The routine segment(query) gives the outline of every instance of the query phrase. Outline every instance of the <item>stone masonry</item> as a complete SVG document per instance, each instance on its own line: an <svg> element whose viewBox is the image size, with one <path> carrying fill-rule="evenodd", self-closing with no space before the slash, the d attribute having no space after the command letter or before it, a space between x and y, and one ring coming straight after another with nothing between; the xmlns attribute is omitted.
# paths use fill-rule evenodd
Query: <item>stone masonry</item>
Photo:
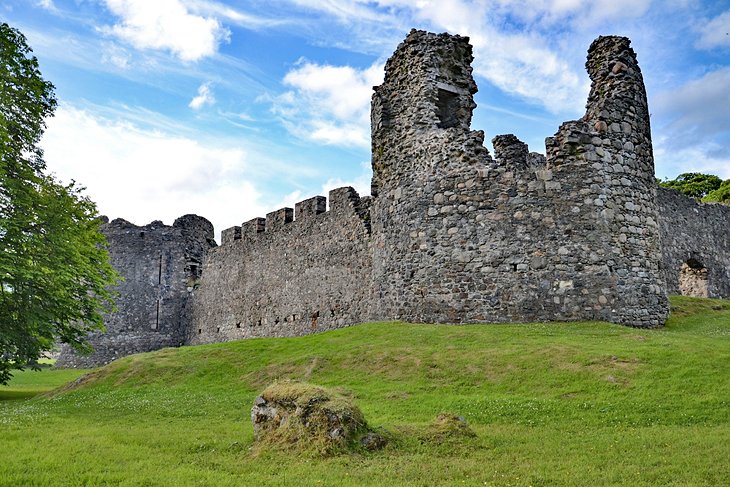
<svg viewBox="0 0 730 487"><path fill-rule="evenodd" d="M656 188L647 99L640 69L627 37L598 37L589 48L586 66L592 85L584 117L562 124L555 135L546 139L546 156L533 152L513 134L493 137L493 156L484 145L485 133L469 129L477 87L472 76L472 49L468 38L413 30L387 62L383 85L374 88L372 103L372 197L361 198L351 187L331 191L328 203L321 195L222 231L222 246L214 248L211 225L201 217L185 216L168 228L156 222L140 228L118 219L106 226L114 264L128 279L120 287L119 313L109 317L107 335L93 337L98 352L85 362L66 353L60 362L67 365L102 363L121 355L173 345L217 342L251 337L303 335L371 320L454 323L571 320L604 320L636 327L662 326L668 313L667 292L730 298L730 207L699 204L675 192Z"/></svg>
<svg viewBox="0 0 730 487"><path fill-rule="evenodd" d="M102 225L102 231L108 239L111 262L124 279L117 285L117 311L105 318L106 333L93 333L89 339L95 350L91 356L82 356L74 353L64 345L56 365L71 367L86 367L100 365L126 355L182 345L187 331L190 327L191 313L190 299L199 282L204 258L209 249L215 246L213 228L209 221L196 215L186 215L175 220L172 226L167 226L158 221L142 226L136 226L122 219L116 219Z"/></svg>
<svg viewBox="0 0 730 487"><path fill-rule="evenodd" d="M329 192L330 210L326 211L326 199L320 196L298 203L294 210L286 208L268 214L266 219L256 219L224 232L222 245L209 253L204 268L204 278L195 294L192 328L188 332L188 343L193 344L251 337L301 335L340 327L363 321L369 314L369 296L372 261L369 249L370 226L367 216L370 198L360 198L352 188L341 188Z"/></svg>
<svg viewBox="0 0 730 487"><path fill-rule="evenodd" d="M601 319L634 326L658 326L667 315L667 302L659 266L661 258L646 98L640 71L627 38L601 37L590 47L587 65L593 84L584 118L563 124L555 136L547 139L547 158L531 157L526 145L512 135L494 137L494 159L483 145L484 133L469 129L476 86L471 75L472 50L467 38L413 31L387 63L385 82L374 91L372 116L373 200L373 318L434 322L460 322Z"/></svg>
<svg viewBox="0 0 730 487"><path fill-rule="evenodd" d="M675 190L661 187L657 189L662 239L663 271L668 294L683 294L717 298L730 298L730 206L716 203L703 204L687 197ZM686 286L683 290L680 284L684 281Z"/></svg>

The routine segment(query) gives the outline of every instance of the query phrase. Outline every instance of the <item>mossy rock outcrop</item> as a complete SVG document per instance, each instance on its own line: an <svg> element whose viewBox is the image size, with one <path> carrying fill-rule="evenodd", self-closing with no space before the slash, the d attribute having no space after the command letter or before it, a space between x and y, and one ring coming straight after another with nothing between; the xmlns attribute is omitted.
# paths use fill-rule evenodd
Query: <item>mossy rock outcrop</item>
<svg viewBox="0 0 730 487"><path fill-rule="evenodd" d="M362 413L349 398L320 386L296 382L281 382L270 385L255 400L251 413L251 417L256 441L259 446L265 446L309 450L325 454L330 454L355 449L371 449L374 443L381 447L386 441L372 442L373 435L378 435L370 431Z"/></svg>
<svg viewBox="0 0 730 487"><path fill-rule="evenodd" d="M463 417L455 415L451 413L443 412L436 416L436 417L428 427L421 438L426 441L440 443L452 441L466 440L476 438L476 434L468 425L466 421Z"/></svg>

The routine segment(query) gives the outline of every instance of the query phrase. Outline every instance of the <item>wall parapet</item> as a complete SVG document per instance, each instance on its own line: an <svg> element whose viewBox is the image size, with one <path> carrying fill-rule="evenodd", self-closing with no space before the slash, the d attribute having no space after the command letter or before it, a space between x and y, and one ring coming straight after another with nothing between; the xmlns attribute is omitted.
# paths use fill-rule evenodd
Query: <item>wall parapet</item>
<svg viewBox="0 0 730 487"><path fill-rule="evenodd" d="M369 197L361 197L353 187L342 187L334 189L329 192L330 210L327 209L327 198L319 195L297 202L294 209L290 208L282 208L267 214L266 218L255 218L244 223L240 226L231 227L223 230L221 235L222 239L222 245L229 245L239 240L245 240L262 233L270 234L275 233L291 224L299 224L332 212L345 215L357 215L365 227L369 230Z"/></svg>

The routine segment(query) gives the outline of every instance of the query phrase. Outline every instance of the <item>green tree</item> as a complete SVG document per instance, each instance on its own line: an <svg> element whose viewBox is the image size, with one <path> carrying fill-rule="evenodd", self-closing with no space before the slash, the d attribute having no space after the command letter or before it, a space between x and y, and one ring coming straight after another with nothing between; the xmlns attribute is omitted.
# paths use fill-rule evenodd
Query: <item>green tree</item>
<svg viewBox="0 0 730 487"><path fill-rule="evenodd" d="M109 262L105 239L99 230L100 223L95 206L75 184L64 185L44 173L43 153L38 144L45 129L45 118L52 116L56 105L53 85L42 78L37 62L22 33L3 22L0 26L0 384L5 384L12 375L10 370L36 366L38 358L60 341L82 351L90 348L85 338L89 331L103 329L103 313L112 310L114 297L108 287L117 281L117 275Z"/></svg>
<svg viewBox="0 0 730 487"><path fill-rule="evenodd" d="M728 180L723 181L719 188L709 192L707 194L702 200L704 202L719 202L723 203L730 204L730 179L726 179Z"/></svg>
<svg viewBox="0 0 730 487"><path fill-rule="evenodd" d="M723 181L718 176L699 173L682 173L675 180L670 180L659 182L660 186L671 188L675 189L691 197L699 199L703 198L709 193L719 188Z"/></svg>

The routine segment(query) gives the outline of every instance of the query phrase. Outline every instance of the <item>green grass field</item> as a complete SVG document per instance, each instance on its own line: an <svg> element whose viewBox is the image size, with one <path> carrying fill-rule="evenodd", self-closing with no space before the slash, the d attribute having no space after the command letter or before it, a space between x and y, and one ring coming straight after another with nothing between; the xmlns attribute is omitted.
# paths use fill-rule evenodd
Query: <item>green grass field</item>
<svg viewBox="0 0 730 487"><path fill-rule="evenodd" d="M82 371L48 370L18 373L9 386L0 388L0 485L354 485L631 485L728 485L730 481L730 301L672 298L673 314L663 330L639 330L603 323L568 323L457 326L372 323L307 337L284 339L260 339L160 351L128 357L82 376ZM393 439L383 451L323 457L282 451L254 452L250 410L256 394L277 379L296 379L331 387L351 396L372 426L386 430ZM464 416L478 437L442 443L423 440L421 433L440 411ZM48 391L78 377L71 385Z"/></svg>

